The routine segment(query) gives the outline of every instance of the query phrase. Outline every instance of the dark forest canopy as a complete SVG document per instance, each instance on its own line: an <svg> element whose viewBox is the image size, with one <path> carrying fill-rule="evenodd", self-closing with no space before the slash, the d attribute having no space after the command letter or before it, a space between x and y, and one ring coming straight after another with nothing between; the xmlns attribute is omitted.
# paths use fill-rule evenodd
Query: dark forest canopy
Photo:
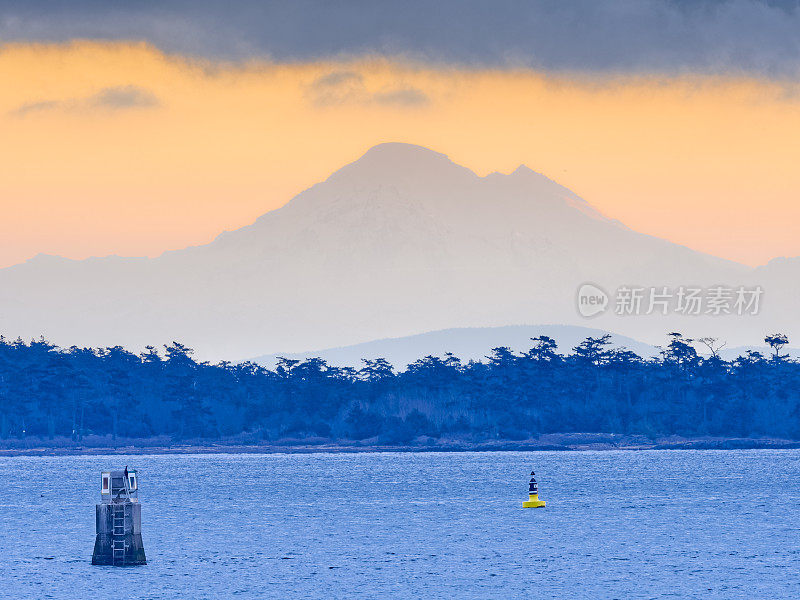
<svg viewBox="0 0 800 600"><path fill-rule="evenodd" d="M587 339L567 353L559 353L554 339L544 336L532 339L532 349L520 355L505 347L494 348L484 361L464 364L454 355L422 357L398 374L385 359L365 360L360 368L331 366L317 357L303 361L281 358L274 371L250 362L211 364L194 360L191 349L175 341L161 353L151 346L139 356L119 346L101 349L57 347L43 339L28 343L0 338L0 435L4 438L68 436L77 441L87 434L140 438L168 435L175 439L212 439L248 432L264 440L325 438L335 440L376 440L380 443L406 443L422 436L482 440L493 439L522 440L544 433L591 432L655 435L767 436L800 439L800 364L784 354L786 336L774 333L764 340L773 349L770 357L751 350L729 362L718 357L719 342L708 337L693 341L673 332L657 358L643 359L627 349L610 347L609 336Z"/></svg>

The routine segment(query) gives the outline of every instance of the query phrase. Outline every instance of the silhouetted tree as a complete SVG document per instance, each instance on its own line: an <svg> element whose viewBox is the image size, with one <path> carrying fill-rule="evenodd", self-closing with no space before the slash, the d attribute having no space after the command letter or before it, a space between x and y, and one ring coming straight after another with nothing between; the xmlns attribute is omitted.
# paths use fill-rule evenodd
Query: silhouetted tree
<svg viewBox="0 0 800 600"><path fill-rule="evenodd" d="M773 349L773 360L778 361L786 359L789 356L785 354L781 354L782 349L787 345L789 341L787 336L784 334L777 333L775 334L767 335L765 338L765 342Z"/></svg>

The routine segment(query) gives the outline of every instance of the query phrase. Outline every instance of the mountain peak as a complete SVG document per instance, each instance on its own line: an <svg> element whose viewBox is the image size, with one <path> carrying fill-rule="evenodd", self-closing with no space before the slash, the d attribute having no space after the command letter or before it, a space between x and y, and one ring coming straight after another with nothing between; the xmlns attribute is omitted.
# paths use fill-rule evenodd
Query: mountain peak
<svg viewBox="0 0 800 600"><path fill-rule="evenodd" d="M421 159L434 160L449 160L446 155L416 144L397 142L384 142L376 145L367 150L360 160L371 158L389 159L408 159L417 160Z"/></svg>
<svg viewBox="0 0 800 600"><path fill-rule="evenodd" d="M520 164L510 175L515 176L540 175L540 174L534 171L524 164Z"/></svg>
<svg viewBox="0 0 800 600"><path fill-rule="evenodd" d="M448 156L425 147L413 144L396 142L386 142L372 147L358 159L342 168L332 175L330 179L334 180L354 176L375 180L390 181L399 178L417 177L426 178L432 178L440 176L445 173L476 176L472 171L453 162Z"/></svg>

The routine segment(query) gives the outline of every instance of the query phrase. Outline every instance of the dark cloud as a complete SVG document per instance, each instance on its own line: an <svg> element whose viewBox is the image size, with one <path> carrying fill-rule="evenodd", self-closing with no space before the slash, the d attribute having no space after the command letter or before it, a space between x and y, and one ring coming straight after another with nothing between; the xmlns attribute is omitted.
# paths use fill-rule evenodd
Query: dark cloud
<svg viewBox="0 0 800 600"><path fill-rule="evenodd" d="M384 91L373 94L372 98L373 102L383 105L392 106L413 107L426 105L430 102L430 98L426 94L420 90L415 88L403 88Z"/></svg>
<svg viewBox="0 0 800 600"><path fill-rule="evenodd" d="M527 67L559 71L618 72L746 72L782 77L800 77L800 12L797 0L441 0L352 0L344 3L325 0L242 0L233 4L207 0L128 1L116 0L0 0L0 40L66 41L72 38L146 40L165 50L213 58L238 59L261 57L282 61L298 61L377 54L449 65L484 67Z"/></svg>
<svg viewBox="0 0 800 600"><path fill-rule="evenodd" d="M93 107L104 108L115 110L122 109L155 107L159 105L157 97L146 89L132 85L104 88L96 94L86 99L86 104Z"/></svg>
<svg viewBox="0 0 800 600"><path fill-rule="evenodd" d="M430 103L430 98L422 91L416 88L401 86L389 87L376 92L370 92L367 88L362 75L355 71L335 71L319 77L308 86L307 96L312 103L317 106L331 106L349 103L366 105L375 104L379 105L412 108L424 106Z"/></svg>
<svg viewBox="0 0 800 600"><path fill-rule="evenodd" d="M368 94L361 74L351 71L338 71L321 76L311 83L307 91L307 95L313 104L320 106L329 106L355 102L363 102Z"/></svg>
<svg viewBox="0 0 800 600"><path fill-rule="evenodd" d="M360 73L353 71L335 71L317 78L312 85L316 88L323 90L333 88L338 88L342 86L354 85L359 86L363 85L363 77Z"/></svg>
<svg viewBox="0 0 800 600"><path fill-rule="evenodd" d="M129 109L158 107L160 104L157 97L146 89L132 85L104 88L89 97L60 100L47 100L27 103L11 111L12 116L23 117L30 114L51 111L60 111L79 112L89 110L108 110L113 111Z"/></svg>
<svg viewBox="0 0 800 600"><path fill-rule="evenodd" d="M11 111L12 115L21 117L31 113L42 112L59 108L62 103L55 101L39 101L41 102L26 103Z"/></svg>

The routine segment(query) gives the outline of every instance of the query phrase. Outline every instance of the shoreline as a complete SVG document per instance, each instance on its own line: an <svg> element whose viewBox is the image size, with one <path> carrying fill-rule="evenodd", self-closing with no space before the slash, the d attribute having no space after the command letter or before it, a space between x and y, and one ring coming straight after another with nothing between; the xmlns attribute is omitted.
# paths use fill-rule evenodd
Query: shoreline
<svg viewBox="0 0 800 600"><path fill-rule="evenodd" d="M430 439L418 443L400 444L381 444L376 441L360 442L336 442L317 440L284 440L258 443L214 442L137 444L121 440L116 445L107 443L50 443L37 439L26 447L20 447L21 440L12 445L0 443L0 457L33 456L49 457L64 456L209 454L282 454L400 452L476 452L499 451L537 451L560 452L565 451L664 450L725 450L748 449L800 449L800 440L768 438L707 437L688 438L673 436L651 439L640 436L605 434L544 434L537 439L520 441L490 440L477 442L457 439L435 440Z"/></svg>

